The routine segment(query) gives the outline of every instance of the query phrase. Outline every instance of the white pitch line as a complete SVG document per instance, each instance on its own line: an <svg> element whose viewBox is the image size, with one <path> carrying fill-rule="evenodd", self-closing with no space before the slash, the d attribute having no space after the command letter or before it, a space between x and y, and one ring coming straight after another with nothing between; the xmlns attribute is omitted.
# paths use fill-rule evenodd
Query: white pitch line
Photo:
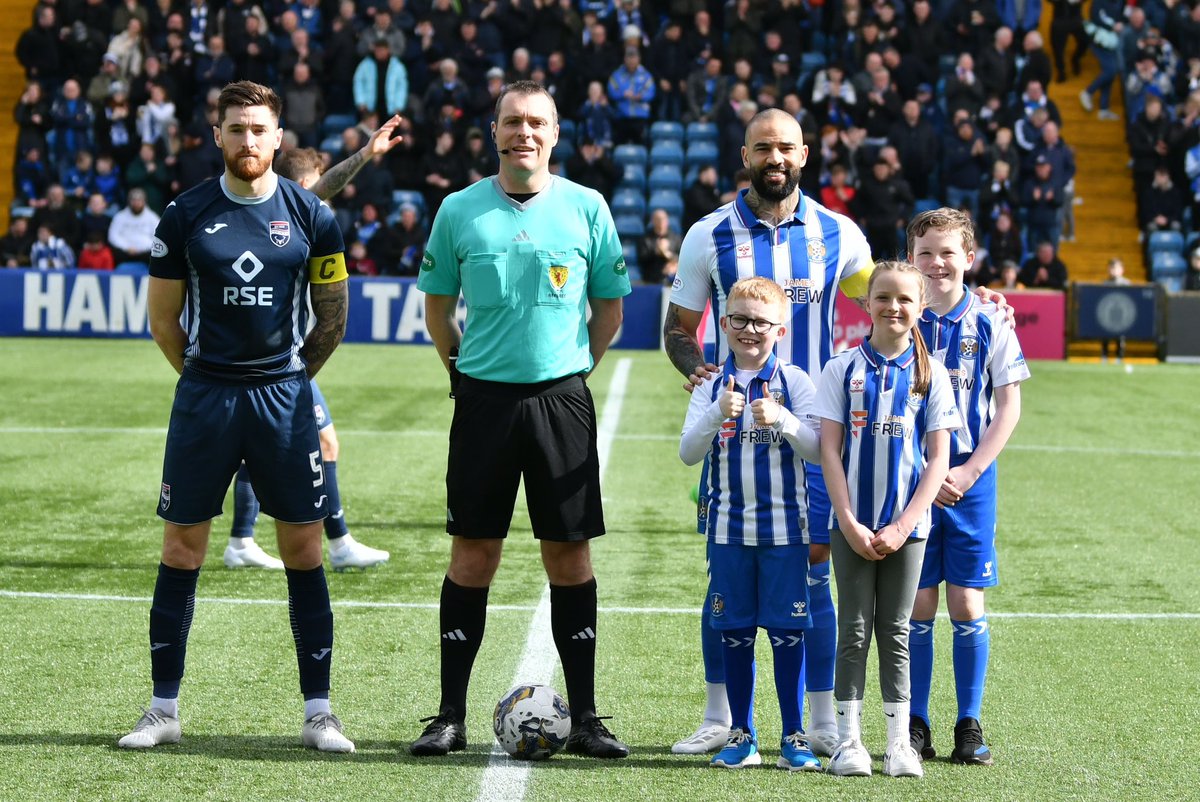
<svg viewBox="0 0 1200 802"><path fill-rule="evenodd" d="M1058 613L993 611L988 613L988 618L1003 619L1057 620L1184 620L1200 620L1200 612L1158 613L1100 613L1070 612ZM97 594L18 591L0 589L0 598L37 601L71 601L146 604L153 602L151 597ZM611 606L598 608L598 612L605 615L639 615L696 616L701 611L697 608ZM420 610L437 611L438 603L419 603L341 600L332 602L334 607L346 608L392 610ZM227 598L199 598L196 603L203 605L262 606L285 606L286 600L279 599ZM532 605L495 605L489 605L489 611L536 613L539 607ZM947 617L944 611L940 617Z"/></svg>
<svg viewBox="0 0 1200 802"><path fill-rule="evenodd" d="M557 661L551 625L550 589L547 583L534 612L525 646L512 684L550 684ZM520 802L524 797L529 778L529 762L514 761L497 745L493 745L487 766L482 775L476 802ZM597 427L597 446L600 477L605 474L620 419L620 415L633 361L627 357L617 361Z"/></svg>

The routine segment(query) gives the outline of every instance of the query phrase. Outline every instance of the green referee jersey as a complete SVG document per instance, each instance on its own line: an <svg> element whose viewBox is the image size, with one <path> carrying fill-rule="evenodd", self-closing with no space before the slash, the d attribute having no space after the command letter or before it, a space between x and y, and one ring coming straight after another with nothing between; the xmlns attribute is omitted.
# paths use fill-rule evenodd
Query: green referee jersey
<svg viewBox="0 0 1200 802"><path fill-rule="evenodd" d="M468 311L457 369L476 379L512 383L534 383L586 372L592 367L586 322L587 298L621 298L631 291L621 246L610 211L599 193L553 175L542 191L522 205L502 191L496 177L482 180L446 198L435 217L417 285L425 293L464 297Z"/></svg>

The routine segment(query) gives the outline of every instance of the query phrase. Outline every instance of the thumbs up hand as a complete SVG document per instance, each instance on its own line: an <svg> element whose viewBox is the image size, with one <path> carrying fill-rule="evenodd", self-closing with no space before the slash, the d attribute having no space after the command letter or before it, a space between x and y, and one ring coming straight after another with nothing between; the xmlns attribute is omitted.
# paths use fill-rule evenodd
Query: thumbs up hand
<svg viewBox="0 0 1200 802"><path fill-rule="evenodd" d="M770 394L768 384L764 381L762 385L762 396L751 403L750 407L755 423L761 426L772 426L778 421L782 413L782 406L773 399Z"/></svg>
<svg viewBox="0 0 1200 802"><path fill-rule="evenodd" d="M718 402L723 415L727 418L739 419L745 408L745 395L737 391L734 377L730 375L727 385L722 390L718 397Z"/></svg>

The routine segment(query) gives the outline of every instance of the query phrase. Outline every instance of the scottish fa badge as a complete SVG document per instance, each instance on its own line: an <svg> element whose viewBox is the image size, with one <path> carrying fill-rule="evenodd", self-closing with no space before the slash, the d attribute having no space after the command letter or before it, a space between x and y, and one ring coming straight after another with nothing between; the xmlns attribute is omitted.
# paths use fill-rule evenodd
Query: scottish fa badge
<svg viewBox="0 0 1200 802"><path fill-rule="evenodd" d="M271 241L278 247L282 247L286 245L290 239L290 223L287 221L269 221L269 233Z"/></svg>
<svg viewBox="0 0 1200 802"><path fill-rule="evenodd" d="M549 267L549 278L552 288L557 292L561 292L568 280L569 276L569 267L556 265Z"/></svg>

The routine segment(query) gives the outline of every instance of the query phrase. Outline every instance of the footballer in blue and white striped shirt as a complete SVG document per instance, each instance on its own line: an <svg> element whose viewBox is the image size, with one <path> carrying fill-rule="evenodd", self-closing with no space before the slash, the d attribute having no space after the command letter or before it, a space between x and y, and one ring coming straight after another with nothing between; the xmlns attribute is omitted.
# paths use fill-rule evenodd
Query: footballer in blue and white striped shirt
<svg viewBox="0 0 1200 802"><path fill-rule="evenodd" d="M995 543L996 524L996 459L1015 428L1020 414L1020 383L1031 376L1016 336L1001 310L966 291L962 278L974 263L974 228L969 215L954 209L944 208L921 213L908 226L909 257L929 280L930 300L919 327L934 359L946 366L965 427L952 434L950 471L936 498L932 526L910 628L912 694L910 732L913 745L925 758L934 756L928 706L933 666L933 625L939 602L938 586L944 581L953 634L952 650L958 708L952 762L987 766L993 762L979 722L990 647L990 631L984 605L984 590L998 582Z"/></svg>

